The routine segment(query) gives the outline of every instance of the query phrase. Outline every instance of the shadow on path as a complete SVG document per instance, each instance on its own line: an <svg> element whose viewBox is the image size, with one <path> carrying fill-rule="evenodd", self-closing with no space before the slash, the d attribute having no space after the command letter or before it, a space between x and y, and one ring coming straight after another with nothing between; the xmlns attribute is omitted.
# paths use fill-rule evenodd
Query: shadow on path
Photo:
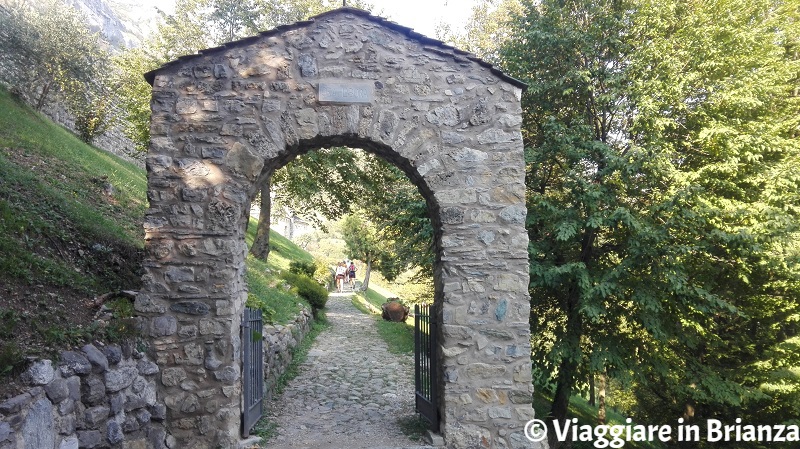
<svg viewBox="0 0 800 449"><path fill-rule="evenodd" d="M331 325L317 337L300 369L301 373L288 384L281 395L276 397L268 413L269 418L278 425L277 435L264 445L268 448L339 448L418 447L421 443L412 441L401 431L399 421L415 419L414 403L413 354L391 354L377 332L373 317L362 313L351 304L352 293L330 294L325 312Z"/></svg>

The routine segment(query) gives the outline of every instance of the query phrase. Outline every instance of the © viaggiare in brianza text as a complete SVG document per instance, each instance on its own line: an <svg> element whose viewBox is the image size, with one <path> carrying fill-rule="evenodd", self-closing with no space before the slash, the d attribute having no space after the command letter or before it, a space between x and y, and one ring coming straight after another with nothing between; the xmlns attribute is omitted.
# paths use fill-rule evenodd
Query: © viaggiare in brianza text
<svg viewBox="0 0 800 449"><path fill-rule="evenodd" d="M707 419L705 430L694 424L685 424L684 418L678 418L676 427L668 424L656 425L632 424L632 418L626 418L626 424L618 425L579 425L577 418L561 422L557 420L552 421L553 436L560 442L592 442L595 448L619 448L630 442L660 441L697 442L702 441L713 442L800 442L800 426L779 424L760 425L743 424L741 418L737 418L734 424L726 424L716 419ZM535 419L528 422L525 427L526 438L533 442L543 441L547 434L545 421Z"/></svg>

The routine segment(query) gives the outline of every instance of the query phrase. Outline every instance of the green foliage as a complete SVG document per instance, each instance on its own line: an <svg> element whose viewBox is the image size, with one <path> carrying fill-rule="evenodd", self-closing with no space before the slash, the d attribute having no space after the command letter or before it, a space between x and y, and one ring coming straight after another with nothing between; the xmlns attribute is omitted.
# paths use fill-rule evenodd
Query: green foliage
<svg viewBox="0 0 800 449"><path fill-rule="evenodd" d="M511 75L530 82L522 101L525 115L523 135L527 147L533 350L538 385L555 393L553 413L563 419L568 398L592 373L604 370L635 390L639 404L637 412L651 420L683 415L690 407L695 417L759 415L772 398L761 386L778 368L800 365L794 351L765 352L797 336L798 304L797 224L798 182L797 11L778 2L725 0L688 5L645 1L575 1L527 3L502 51L503 63ZM789 389L797 392L800 385L788 375Z"/></svg>
<svg viewBox="0 0 800 449"><path fill-rule="evenodd" d="M20 369L25 365L26 361L24 357L24 353L16 343L12 341L8 341L0 343L0 376L8 375Z"/></svg>
<svg viewBox="0 0 800 449"><path fill-rule="evenodd" d="M0 27L5 30L0 36L0 44L16 72L22 74L14 88L30 99L37 110L42 108L51 94L57 92L63 95L70 110L79 117L79 126L83 135L89 140L105 129L110 119L107 108L103 103L113 92L106 87L105 76L110 70L108 54L103 50L98 34L90 33L83 19L74 8L57 0L46 0L32 4L25 2L12 2L8 8L0 9Z"/></svg>
<svg viewBox="0 0 800 449"><path fill-rule="evenodd" d="M0 338L7 339L13 338L16 326L20 319L19 315L16 311L2 308L0 308Z"/></svg>
<svg viewBox="0 0 800 449"><path fill-rule="evenodd" d="M317 268L316 263L312 262L298 261L291 261L289 271L292 273L305 275L310 278L314 278Z"/></svg>
<svg viewBox="0 0 800 449"><path fill-rule="evenodd" d="M276 311L271 307L269 305L266 300L250 292L249 291L245 306L246 305L249 309L261 310L262 314L262 319L264 323L274 324L275 320Z"/></svg>
<svg viewBox="0 0 800 449"><path fill-rule="evenodd" d="M299 296L307 300L315 313L319 310L324 308L328 298L328 291L321 285L317 281L306 275L289 272L285 272L280 276L292 285L292 290Z"/></svg>

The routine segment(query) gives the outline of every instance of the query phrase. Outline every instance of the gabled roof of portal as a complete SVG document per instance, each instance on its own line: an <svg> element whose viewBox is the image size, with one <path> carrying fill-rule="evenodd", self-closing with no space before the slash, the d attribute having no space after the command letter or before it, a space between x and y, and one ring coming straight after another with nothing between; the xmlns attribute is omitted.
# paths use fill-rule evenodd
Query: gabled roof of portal
<svg viewBox="0 0 800 449"><path fill-rule="evenodd" d="M405 35L409 38L421 43L426 50L442 55L469 60L487 68L499 78L513 85L523 89L527 89L527 84L504 73L498 68L471 53L458 49L443 42L426 36L415 31L411 28L403 26L384 18L373 15L366 11L351 7L342 7L312 17L307 20L280 26L240 40L229 42L217 47L201 50L196 54L182 56L166 64L159 68L144 74L145 79L152 85L157 73L166 68L182 64L197 57L240 46L264 37L268 37L291 30L302 28L311 24L318 20L332 15L346 13L360 16L387 28Z"/></svg>

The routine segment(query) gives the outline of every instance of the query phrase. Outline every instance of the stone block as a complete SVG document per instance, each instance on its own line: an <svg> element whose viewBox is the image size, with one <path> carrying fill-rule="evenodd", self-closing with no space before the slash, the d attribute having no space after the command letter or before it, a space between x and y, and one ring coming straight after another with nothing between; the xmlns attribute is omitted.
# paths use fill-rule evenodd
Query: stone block
<svg viewBox="0 0 800 449"><path fill-rule="evenodd" d="M159 366L151 361L145 360L140 360L137 364L137 369L140 375L144 376L148 376L159 373Z"/></svg>
<svg viewBox="0 0 800 449"><path fill-rule="evenodd" d="M52 365L52 360L35 360L26 371L21 375L21 379L27 384L33 386L42 386L52 382L55 376L55 371Z"/></svg>
<svg viewBox="0 0 800 449"><path fill-rule="evenodd" d="M28 411L23 422L21 432L23 439L25 449L37 449L54 447L56 434L53 405L46 399L38 399Z"/></svg>
<svg viewBox="0 0 800 449"><path fill-rule="evenodd" d="M151 325L151 336L156 337L161 337L173 335L177 332L177 321L175 317L167 315L169 316L159 316L153 319Z"/></svg>
<svg viewBox="0 0 800 449"><path fill-rule="evenodd" d="M0 404L0 413L5 415L9 415L18 413L25 407L33 401L33 397L28 391L7 400Z"/></svg>
<svg viewBox="0 0 800 449"><path fill-rule="evenodd" d="M166 368L162 370L162 374L161 381L163 385L168 387L173 386L177 386L182 381L188 377L186 371L182 368L177 367L175 368Z"/></svg>
<svg viewBox="0 0 800 449"><path fill-rule="evenodd" d="M76 436L72 436L62 439L57 449L79 449L80 445L79 444L79 440Z"/></svg>
<svg viewBox="0 0 800 449"><path fill-rule="evenodd" d="M110 414L110 408L106 406L102 405L101 406L97 406L86 409L84 413L84 421L85 425L89 428L98 428L99 425L106 421Z"/></svg>
<svg viewBox="0 0 800 449"><path fill-rule="evenodd" d="M76 374L79 375L84 375L90 373L92 369L92 366L86 356L80 353L72 351L63 351L60 356L59 363L59 369L64 377L68 377Z"/></svg>
<svg viewBox="0 0 800 449"><path fill-rule="evenodd" d="M86 404L91 405L96 405L105 401L106 397L106 390L104 382L98 377L94 375L84 378L81 384L81 401Z"/></svg>
<svg viewBox="0 0 800 449"><path fill-rule="evenodd" d="M133 366L125 366L117 369L113 369L106 372L105 377L106 388L108 392L117 392L130 386L136 378L138 374L138 369Z"/></svg>
<svg viewBox="0 0 800 449"><path fill-rule="evenodd" d="M108 441L112 446L118 444L124 440L124 435L121 427L119 423L113 420L107 422L106 429L106 437Z"/></svg>
<svg viewBox="0 0 800 449"><path fill-rule="evenodd" d="M57 378L44 387L47 396L53 404L58 404L69 397L69 389L66 380L61 378Z"/></svg>
<svg viewBox="0 0 800 449"><path fill-rule="evenodd" d="M103 437L101 432L96 430L88 430L84 431L77 431L77 437L79 441L79 447L83 448L92 449L98 447L102 444Z"/></svg>

